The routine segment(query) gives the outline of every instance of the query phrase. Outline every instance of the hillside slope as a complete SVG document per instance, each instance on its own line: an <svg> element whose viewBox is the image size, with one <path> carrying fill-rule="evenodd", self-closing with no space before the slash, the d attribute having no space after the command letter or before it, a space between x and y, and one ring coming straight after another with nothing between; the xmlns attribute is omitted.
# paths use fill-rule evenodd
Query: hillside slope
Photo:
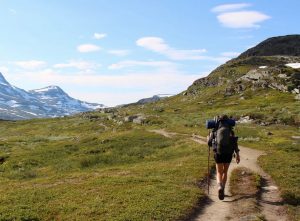
<svg viewBox="0 0 300 221"><path fill-rule="evenodd" d="M285 56L283 55L292 56L300 56L300 36L298 35L289 35L285 36L281 36L269 38L264 41L260 43L256 46L247 50L238 57L238 59L255 56L274 56L278 55Z"/></svg>
<svg viewBox="0 0 300 221"><path fill-rule="evenodd" d="M214 102L214 100L223 98L224 102L231 97L235 100L236 105L240 104L240 115L253 113L251 115L258 120L270 121L267 123L284 123L298 125L300 124L299 114L300 86L300 56L297 56L300 49L300 35L295 35L291 36L287 36L271 38L264 41L253 48L243 53L237 58L231 60L217 68L206 77L197 80L182 94L188 96L200 96L204 94ZM287 97L274 102L270 102L268 97ZM252 108L242 109L244 103L252 103ZM260 106L261 101L257 98L265 96L265 104ZM294 46L291 51L290 45Z"/></svg>

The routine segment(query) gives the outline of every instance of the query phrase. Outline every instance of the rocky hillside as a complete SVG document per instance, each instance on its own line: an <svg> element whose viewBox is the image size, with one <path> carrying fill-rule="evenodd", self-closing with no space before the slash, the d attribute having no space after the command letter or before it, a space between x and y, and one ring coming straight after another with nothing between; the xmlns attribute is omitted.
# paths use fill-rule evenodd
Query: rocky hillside
<svg viewBox="0 0 300 221"><path fill-rule="evenodd" d="M149 98L145 98L141 99L137 102L135 103L138 104L144 104L149 103L156 102L163 99L173 95L169 94L157 94L159 95L155 95Z"/></svg>
<svg viewBox="0 0 300 221"><path fill-rule="evenodd" d="M230 61L214 70L209 76L196 80L187 90L186 94L196 94L201 93L201 89L208 87L219 87L219 91L226 96L230 96L234 94L241 94L247 89L256 90L269 88L281 91L295 94L295 98L299 100L300 78L300 35L290 35L288 36L276 37L268 39L243 53L237 58Z"/></svg>

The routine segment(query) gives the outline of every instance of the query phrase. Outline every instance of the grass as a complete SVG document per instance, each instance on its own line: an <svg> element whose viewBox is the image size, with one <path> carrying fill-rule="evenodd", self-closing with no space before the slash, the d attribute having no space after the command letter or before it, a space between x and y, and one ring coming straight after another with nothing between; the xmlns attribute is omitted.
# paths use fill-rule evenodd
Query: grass
<svg viewBox="0 0 300 221"><path fill-rule="evenodd" d="M183 218L189 214L204 196L204 192L196 185L206 174L206 167L207 148L182 137L167 138L140 128L130 128L131 126L125 125L118 127L111 122L101 121L101 124L106 124L106 131L99 125L99 121L92 121L75 117L60 119L35 120L18 122L1 122L0 128L1 134L0 138L1 156L6 157L4 162L0 167L1 172L0 189L0 220L144 220L171 220Z"/></svg>

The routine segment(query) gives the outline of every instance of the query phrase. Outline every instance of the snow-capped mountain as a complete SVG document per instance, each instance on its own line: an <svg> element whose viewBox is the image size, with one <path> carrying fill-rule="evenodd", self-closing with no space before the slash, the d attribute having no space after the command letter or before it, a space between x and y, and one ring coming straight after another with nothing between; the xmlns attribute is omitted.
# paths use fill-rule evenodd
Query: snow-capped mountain
<svg viewBox="0 0 300 221"><path fill-rule="evenodd" d="M63 91L60 87L56 86L49 86L44 88L32 90L29 91L30 94L39 99L39 101L46 105L49 105L56 108L60 110L66 114L72 114L80 112L83 112L105 107L103 106L105 105L93 103L89 103L75 99L71 97Z"/></svg>
<svg viewBox="0 0 300 221"><path fill-rule="evenodd" d="M57 86L50 86L45 88L28 91L18 88L9 84L0 72L0 119L13 120L36 118L53 117L63 116L96 109L106 107L102 104L90 103L78 100L71 97L62 90L62 89Z"/></svg>

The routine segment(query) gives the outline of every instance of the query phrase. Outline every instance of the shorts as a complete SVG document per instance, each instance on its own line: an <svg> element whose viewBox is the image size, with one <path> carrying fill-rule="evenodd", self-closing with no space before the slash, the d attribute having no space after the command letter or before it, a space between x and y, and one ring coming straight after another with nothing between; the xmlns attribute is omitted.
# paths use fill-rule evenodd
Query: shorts
<svg viewBox="0 0 300 221"><path fill-rule="evenodd" d="M216 163L231 163L232 159L233 155L232 157L232 154L222 154L214 153L214 158Z"/></svg>

